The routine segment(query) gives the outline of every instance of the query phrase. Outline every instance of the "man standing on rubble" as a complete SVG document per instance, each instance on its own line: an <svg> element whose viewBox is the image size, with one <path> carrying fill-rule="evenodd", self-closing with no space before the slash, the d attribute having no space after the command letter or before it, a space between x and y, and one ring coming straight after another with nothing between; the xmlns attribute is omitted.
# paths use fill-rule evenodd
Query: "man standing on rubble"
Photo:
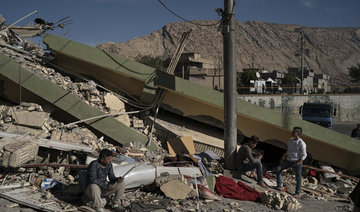
<svg viewBox="0 0 360 212"><path fill-rule="evenodd" d="M296 176L296 190L294 196L296 198L298 198L300 194L301 187L302 167L303 162L307 156L306 149L306 145L305 143L300 137L302 133L302 128L298 127L294 127L292 133L292 137L289 141L288 145L288 149L286 153L282 158L280 165L276 168L277 181L277 185L276 189L281 191L285 191L284 190L282 186L282 176L281 174L282 170L292 167L294 169ZM285 158L286 156L286 160L284 160Z"/></svg>
<svg viewBox="0 0 360 212"><path fill-rule="evenodd" d="M267 187L263 181L262 174L262 163L261 165L262 154L258 154L258 155L254 157L252 151L256 146L258 144L259 140L257 136L251 136L248 142L242 145L237 154L237 169L243 172L251 171L252 175L253 178L254 176L257 180L259 185L264 188L268 188ZM256 174L255 172L256 169Z"/></svg>
<svg viewBox="0 0 360 212"><path fill-rule="evenodd" d="M112 204L112 208L117 209L122 209L120 199L124 193L125 187L123 180L123 177L116 178L113 171L112 160L112 153L109 149L104 149L100 151L99 158L93 161L89 164L87 173L88 177L88 185L85 191L85 196L87 196L91 203L93 208L100 212L103 211L106 204L106 200L105 197L115 194ZM107 182L107 176L110 181L111 182Z"/></svg>

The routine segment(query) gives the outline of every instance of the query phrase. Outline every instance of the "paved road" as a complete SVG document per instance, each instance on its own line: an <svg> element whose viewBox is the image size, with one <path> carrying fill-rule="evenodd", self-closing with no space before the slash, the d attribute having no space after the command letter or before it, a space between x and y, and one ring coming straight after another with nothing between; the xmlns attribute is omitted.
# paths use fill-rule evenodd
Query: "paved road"
<svg viewBox="0 0 360 212"><path fill-rule="evenodd" d="M349 136L351 135L351 131L355 128L357 123L351 122L335 122L332 128L333 130Z"/></svg>

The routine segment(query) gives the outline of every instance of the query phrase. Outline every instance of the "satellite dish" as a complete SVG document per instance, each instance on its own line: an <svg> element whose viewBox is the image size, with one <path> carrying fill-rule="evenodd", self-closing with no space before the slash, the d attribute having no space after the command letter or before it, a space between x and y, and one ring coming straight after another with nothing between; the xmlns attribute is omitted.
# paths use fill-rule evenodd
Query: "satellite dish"
<svg viewBox="0 0 360 212"><path fill-rule="evenodd" d="M256 72L256 76L259 80L260 76L260 73L258 72Z"/></svg>

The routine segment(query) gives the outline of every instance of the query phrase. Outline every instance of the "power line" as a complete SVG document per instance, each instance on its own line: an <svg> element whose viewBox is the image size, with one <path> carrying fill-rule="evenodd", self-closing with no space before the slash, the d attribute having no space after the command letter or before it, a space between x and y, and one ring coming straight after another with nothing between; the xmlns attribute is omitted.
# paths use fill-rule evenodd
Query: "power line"
<svg viewBox="0 0 360 212"><path fill-rule="evenodd" d="M171 13L177 17L182 20L190 23L195 25L202 26L214 26L220 24L223 20L223 18L219 21L213 24L200 24L189 20L184 18L177 14L168 7L160 0L157 1L166 9Z"/></svg>

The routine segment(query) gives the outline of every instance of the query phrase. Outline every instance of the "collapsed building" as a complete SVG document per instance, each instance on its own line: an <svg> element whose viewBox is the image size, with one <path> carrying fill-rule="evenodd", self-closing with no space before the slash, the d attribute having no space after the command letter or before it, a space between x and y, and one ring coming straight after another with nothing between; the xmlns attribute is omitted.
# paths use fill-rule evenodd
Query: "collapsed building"
<svg viewBox="0 0 360 212"><path fill-rule="evenodd" d="M222 158L224 144L222 139L209 140L205 139L194 139L194 147L191 139L175 139L180 134L172 133L167 124L157 124L155 131L151 126L157 122L156 117L142 121L141 115L149 117L149 111L157 108L219 128L223 128L223 94L210 88L206 88L175 76L95 48L50 34L45 34L43 40L47 48L45 55L39 48L37 54L11 47L0 48L0 70L1 96L13 104L2 108L1 126L3 130L10 133L2 133L2 166L17 168L27 165L29 161L36 164L32 168L39 168L46 162L58 163L58 167L46 170L47 174L54 178L64 171L61 164L75 165L76 168L84 168L70 161L84 161L83 156L106 147L129 157L118 156L131 164L140 158L157 165L142 164L132 170L133 165L121 166L119 173L128 172L128 188L138 187L156 182L161 189L165 194L173 199L181 197L166 192L179 185L166 184L174 180L185 181L179 175L186 175L195 178L203 174L197 166L186 169L164 167L162 161L167 153L165 144L174 157L180 154L193 154L210 150ZM359 174L360 164L352 162L360 160L360 144L349 137L310 123L238 100L237 117L237 127L240 134L244 136L257 135L261 141L278 146L286 146L292 127L301 126L311 159L321 161L333 165L353 174ZM270 205L276 205L275 209L298 208L297 201L290 198L266 194L263 201ZM19 199L15 189L1 196L44 211L64 210L68 205L50 209L44 205L36 207L31 203ZM208 152L217 163L204 163L211 172L222 173L220 159ZM32 184L45 184L46 180L36 178ZM184 189L181 199L191 193L193 189ZM68 173L67 182L74 182L75 178ZM32 190L22 188L21 192L23 196ZM165 130L168 134L162 137L157 132ZM153 177L138 178L133 177L140 174ZM180 144L186 146L185 150L176 148ZM281 203L271 203L277 197ZM215 193L211 199L220 199ZM324 191L328 195L333 193Z"/></svg>

